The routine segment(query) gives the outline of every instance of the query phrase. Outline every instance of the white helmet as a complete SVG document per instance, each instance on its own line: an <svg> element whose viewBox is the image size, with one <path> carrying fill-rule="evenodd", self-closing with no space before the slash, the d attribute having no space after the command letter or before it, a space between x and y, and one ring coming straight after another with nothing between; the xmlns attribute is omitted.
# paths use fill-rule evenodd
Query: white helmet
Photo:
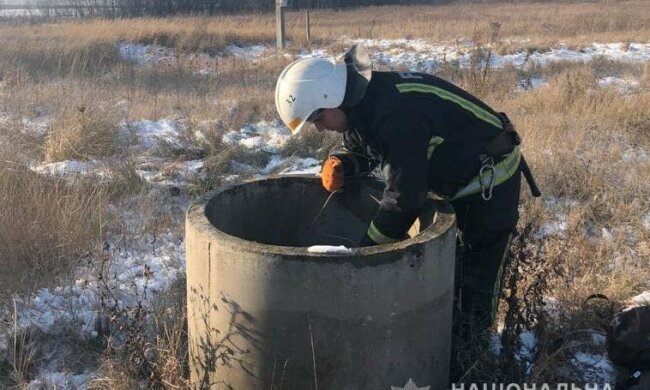
<svg viewBox="0 0 650 390"><path fill-rule="evenodd" d="M282 120L291 130L293 134L298 133L309 117L314 111L323 108L338 108L343 102L345 97L347 76L346 64L337 64L325 58L304 58L293 62L284 69L277 82L275 94L275 102L277 110Z"/></svg>

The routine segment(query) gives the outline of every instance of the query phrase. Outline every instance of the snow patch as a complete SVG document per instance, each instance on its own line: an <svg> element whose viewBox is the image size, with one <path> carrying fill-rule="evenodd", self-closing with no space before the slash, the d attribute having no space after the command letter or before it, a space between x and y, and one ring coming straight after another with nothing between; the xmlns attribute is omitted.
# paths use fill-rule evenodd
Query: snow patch
<svg viewBox="0 0 650 390"><path fill-rule="evenodd" d="M23 17L29 18L30 17L36 17L44 15L41 10L26 8L17 8L15 9L0 9L0 18L7 18L9 19Z"/></svg>
<svg viewBox="0 0 650 390"><path fill-rule="evenodd" d="M24 329L35 327L45 334L56 335L65 330L84 338L96 337L95 326L100 302L99 291L100 283L95 266L91 266L78 276L74 285L62 286L52 289L40 289L31 297L27 299L16 298L18 314L18 329ZM136 306L140 300L145 304L151 300L154 294L166 290L184 270L184 245L180 238L170 231L157 236L155 248L133 248L108 251L112 259L107 275L111 275L108 282L116 285L111 291L124 306Z"/></svg>
<svg viewBox="0 0 650 390"><path fill-rule="evenodd" d="M226 56L230 56L241 59L254 62L265 57L271 49L263 45L248 45L232 44L227 46L224 51L216 55L210 55L206 53L194 53L186 55L181 58L173 48L152 45L132 42L119 42L118 47L121 59L139 65L170 64L174 64L184 59L188 61L191 69L195 72L203 75L215 72L217 69L218 61Z"/></svg>
<svg viewBox="0 0 650 390"><path fill-rule="evenodd" d="M343 245L339 246L318 245L308 247L308 253L328 254L353 254L354 250Z"/></svg>
<svg viewBox="0 0 650 390"><path fill-rule="evenodd" d="M38 390L46 388L49 389L78 389L85 388L85 384L89 381L91 376L89 373L79 374L74 374L58 372L46 372L38 375L36 379L30 381L27 387L28 390Z"/></svg>
<svg viewBox="0 0 650 390"><path fill-rule="evenodd" d="M260 173L263 175L267 175L271 173L276 173L282 175L310 174L315 175L319 174L321 167L321 162L313 158L306 158L292 157L284 158L275 154L270 160L265 168L262 169Z"/></svg>
<svg viewBox="0 0 650 390"><path fill-rule="evenodd" d="M539 232L534 236L539 239L551 236L563 236L567 228L568 228L567 215L563 214L556 214L556 220L544 223L541 228Z"/></svg>
<svg viewBox="0 0 650 390"><path fill-rule="evenodd" d="M643 225L646 230L650 230L650 212L648 212L643 218Z"/></svg>
<svg viewBox="0 0 650 390"><path fill-rule="evenodd" d="M147 149L154 148L162 144L166 144L170 146L180 148L181 146L179 127L175 121L168 119L161 119L163 120L155 121L145 120L131 123L126 126L128 130L132 132L138 139L141 146Z"/></svg>
<svg viewBox="0 0 650 390"><path fill-rule="evenodd" d="M534 234L535 239L541 239L552 236L564 237L564 233L568 228L568 215L571 209L580 205L577 201L569 199L551 197L551 198L545 200L545 203L548 210L547 216L548 220L543 223L539 230L539 231Z"/></svg>
<svg viewBox="0 0 650 390"><path fill-rule="evenodd" d="M255 124L246 125L238 131L232 131L224 135L222 139L225 144L232 145L239 145L249 149L253 149L260 150L271 153L277 153L285 144L291 136L290 131L285 126L281 125L276 121L270 122L262 121Z"/></svg>
<svg viewBox="0 0 650 390"><path fill-rule="evenodd" d="M523 331L519 336L521 344L521 348L516 355L517 360L522 361L526 363L526 370L528 374L532 370L535 352L537 345L537 339L535 335L532 331Z"/></svg>
<svg viewBox="0 0 650 390"><path fill-rule="evenodd" d="M471 41L453 42L437 44L430 44L421 39L356 39L348 41L352 44L359 43L376 50L371 50L373 59L376 63L395 68L405 68L411 71L431 72L444 63L455 63L464 68L470 66L475 48ZM591 47L574 50L561 45L546 51L535 51L531 53L524 51L507 54L489 53L489 65L498 68L510 65L521 68L533 63L541 65L562 61L581 62L589 62L597 58L603 58L627 62L641 63L650 59L650 44L640 43L632 43L628 45L621 43L593 43ZM485 64L488 59L484 58L481 64ZM494 49L487 45L485 50Z"/></svg>
<svg viewBox="0 0 650 390"><path fill-rule="evenodd" d="M176 161L170 162L158 157L142 157L136 165L136 172L140 178L148 182L160 185L181 187L186 185L189 180L190 180L201 171L204 165L204 160L194 160L179 162Z"/></svg>
<svg viewBox="0 0 650 390"><path fill-rule="evenodd" d="M31 170L42 175L53 176L58 176L77 175L81 176L86 175L92 175L104 179L111 178L112 174L100 161L88 161L66 160L59 162L45 163L40 165L31 167Z"/></svg>
<svg viewBox="0 0 650 390"><path fill-rule="evenodd" d="M31 118L23 118L22 123L23 127L22 132L27 135L41 137L45 135L50 126L53 121L53 117L46 115L41 115Z"/></svg>
<svg viewBox="0 0 650 390"><path fill-rule="evenodd" d="M263 45L255 45L247 46L236 44L231 44L226 47L226 52L232 56L249 60L253 60L259 58L269 50L269 48Z"/></svg>
<svg viewBox="0 0 650 390"><path fill-rule="evenodd" d="M549 296L544 297L544 310L551 319L556 320L560 317L561 307L560 303L557 298Z"/></svg>
<svg viewBox="0 0 650 390"><path fill-rule="evenodd" d="M8 114L1 112L0 113L0 125L4 125L5 124L10 120L10 116Z"/></svg>
<svg viewBox="0 0 650 390"><path fill-rule="evenodd" d="M601 234L603 239L607 241L611 241L613 240L613 236L609 229L603 227L602 229L601 227Z"/></svg>
<svg viewBox="0 0 650 390"><path fill-rule="evenodd" d="M500 334L495 334L491 335L490 342L489 346L490 350L494 356L500 356L502 351L503 347L501 340L501 334L499 333Z"/></svg>
<svg viewBox="0 0 650 390"><path fill-rule="evenodd" d="M325 49L320 49L306 50L302 49L295 57L298 59L309 58L324 58L329 59L333 61L337 61L335 57L329 54L329 52ZM294 57L287 53L284 58L293 59Z"/></svg>
<svg viewBox="0 0 650 390"><path fill-rule="evenodd" d="M612 364L607 357L602 354L598 354L583 352L575 352L571 361L574 366L579 369L582 374L582 379L589 383L610 384L614 382L614 378L615 370Z"/></svg>
<svg viewBox="0 0 650 390"><path fill-rule="evenodd" d="M591 333L592 341L595 345L602 346L606 345L606 336L602 334L596 333Z"/></svg>
<svg viewBox="0 0 650 390"><path fill-rule="evenodd" d="M541 77L533 77L518 81L517 91L523 91L535 89L541 88L548 85L548 79Z"/></svg>
<svg viewBox="0 0 650 390"><path fill-rule="evenodd" d="M159 63L163 62L172 63L175 58L174 49L169 48L138 43L124 42L120 42L118 45L120 56L123 60L135 63L141 65Z"/></svg>
<svg viewBox="0 0 650 390"><path fill-rule="evenodd" d="M624 150L621 156L622 160L627 163L640 163L648 161L648 154L644 148L640 147L629 147L628 149Z"/></svg>
<svg viewBox="0 0 650 390"><path fill-rule="evenodd" d="M598 80L598 84L600 88L607 89L613 89L622 94L629 93L635 90L640 84L638 80L630 79L624 79L617 77L613 77L605 77Z"/></svg>

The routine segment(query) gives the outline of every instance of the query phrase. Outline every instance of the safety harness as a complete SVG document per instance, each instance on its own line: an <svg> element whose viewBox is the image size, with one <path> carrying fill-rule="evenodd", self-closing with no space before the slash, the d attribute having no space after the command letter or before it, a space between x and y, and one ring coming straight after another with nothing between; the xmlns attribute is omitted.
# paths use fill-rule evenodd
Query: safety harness
<svg viewBox="0 0 650 390"><path fill-rule="evenodd" d="M521 138L508 117L505 113L500 113L501 121L503 130L486 145L478 157L481 163L481 167L478 175L471 180L467 185L459 190L453 197L449 199L451 201L480 192L483 200L487 201L491 200L493 187L501 184L506 181L514 175L520 166L525 178L534 197L540 197L541 193L527 164L520 150Z"/></svg>

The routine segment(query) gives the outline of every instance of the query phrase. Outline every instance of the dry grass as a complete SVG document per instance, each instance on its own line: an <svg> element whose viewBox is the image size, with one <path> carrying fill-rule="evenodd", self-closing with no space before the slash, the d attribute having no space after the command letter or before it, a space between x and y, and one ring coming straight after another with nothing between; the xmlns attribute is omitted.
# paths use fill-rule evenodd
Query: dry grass
<svg viewBox="0 0 650 390"><path fill-rule="evenodd" d="M398 7L370 7L352 11L332 11L314 12L312 34L322 39L332 39L339 36L389 38L421 38L431 42L450 41L468 37L484 43L489 42L493 31L491 24L499 23L501 37L512 42L515 47L543 48L561 41L571 44L590 44L595 41L646 41L647 35L648 15L642 11L648 5L648 1L564 4L456 4L440 6ZM291 14L292 26L289 30L291 36L300 37L302 32L302 13Z"/></svg>
<svg viewBox="0 0 650 390"><path fill-rule="evenodd" d="M648 1L636 1L530 4L457 4L438 6L393 6L371 7L339 11L311 10L312 36L316 42L333 41L341 37L420 38L434 42L454 40L465 37L487 40L492 34L491 23L499 23L502 37L509 40L526 39L528 47L544 47L561 41L571 44L582 44L597 41L643 41L647 40L650 17L643 11L648 5ZM86 46L88 42L114 42L120 40L154 43L186 50L216 52L231 43L272 43L274 39L274 14L219 16L208 18L191 17L157 18L146 18L122 20L99 20L87 22L66 22L63 29L57 24L10 26L0 26L0 34L10 43L28 40L31 48L56 44L51 49L53 53L61 53L63 47L70 49ZM304 42L304 12L287 12L287 33L290 40Z"/></svg>
<svg viewBox="0 0 650 390"><path fill-rule="evenodd" d="M125 314L111 317L113 325L122 329L126 340L115 345L109 344L105 351L101 377L90 381L87 388L99 390L139 388L146 382L146 388L184 389L189 388L188 373L187 319L186 312L185 279L180 279L167 291L159 295L151 311L144 310L134 319Z"/></svg>
<svg viewBox="0 0 650 390"><path fill-rule="evenodd" d="M1 296L3 300L15 292L27 292L35 287L49 285L61 277L67 275L72 267L79 264L82 258L95 248L102 235L103 217L107 202L107 194L103 189L90 182L82 182L69 184L60 179L47 179L39 176L23 166L3 159L0 163L0 220L5 221L0 227L0 255L4 272L0 274Z"/></svg>
<svg viewBox="0 0 650 390"><path fill-rule="evenodd" d="M115 115L82 106L65 112L55 120L46 137L44 145L44 156L46 161L62 161L70 159L85 160L114 156L119 150L119 128Z"/></svg>
<svg viewBox="0 0 650 390"><path fill-rule="evenodd" d="M3 125L0 139L9 137L12 153L3 151L0 167L0 221L19 221L0 227L0 260L7 271L0 274L0 285L9 292L45 285L45 281L27 275L61 275L100 239L108 196L122 208L144 216L136 224L113 214L107 225L121 245L147 231L156 233L178 224L182 210L159 211L168 199L149 197L130 160L125 159L118 170L118 178L107 188L42 179L23 166L30 159L98 158L116 153L115 129L120 120L173 118L205 130L205 182L195 183L195 192L221 185L220 175L231 173L233 159L264 167L268 155L222 145L220 135L250 122L277 119L273 102L274 79L289 59L279 56L258 63L227 57L219 60L212 74L196 74L197 63L180 55L175 63L144 68L119 60L116 43L120 40L156 43L187 51L217 52L230 43L271 43L274 38L271 14L246 16L71 22L38 25L0 26L0 111L27 118L42 114L53 117L49 135L44 140L22 133L19 119ZM596 327L594 316L580 304L589 293L605 293L617 302L650 287L647 260L650 256L650 232L642 225L650 207L650 161L625 154L635 150L650 150L650 66L599 60L586 65L561 63L527 70L444 67L439 72L511 116L524 139L524 151L546 198L569 203L565 235L530 240L536 252L522 252L540 262L518 281L522 292L536 280L546 278L549 284L538 293L556 300L559 310L540 331L540 354L535 374L538 380L560 380L554 368L567 363L567 355L551 348L559 337L570 338L575 332ZM404 7L375 7L344 11L312 11L314 41L336 51L339 37L420 38L433 42L472 38L478 43L492 41L497 22L501 51L520 47L531 51L561 42L578 46L593 42L646 41L650 33L650 15L647 1L567 4L486 4ZM149 319L159 318L155 339L146 340L155 353L147 365L163 388L184 387L183 325L163 315L150 315ZM133 388L149 379L132 372L124 355L105 355L103 377L93 381L93 388ZM323 156L338 139L309 129L288 143L283 155ZM558 209L550 203L530 198L525 188L521 222L535 230L557 218ZM596 77L613 74L630 75L645 81L646 89L628 96L597 88ZM517 378L515 374L485 360L466 379L494 379ZM521 93L515 90L518 79L543 74L551 79L547 87ZM288 13L289 33L295 51L302 45L302 13ZM182 314L183 297L175 296L162 307L177 306ZM602 238L603 229L611 233L611 239ZM562 343L561 351L570 351L571 345ZM77 107L89 107L83 115Z"/></svg>

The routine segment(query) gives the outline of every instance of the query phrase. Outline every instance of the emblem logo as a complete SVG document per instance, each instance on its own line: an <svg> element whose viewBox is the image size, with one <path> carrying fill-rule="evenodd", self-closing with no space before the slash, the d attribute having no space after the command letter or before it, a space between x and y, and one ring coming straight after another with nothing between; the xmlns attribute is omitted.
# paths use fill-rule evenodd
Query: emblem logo
<svg viewBox="0 0 650 390"><path fill-rule="evenodd" d="M417 387L415 383L414 383L412 379L408 379L410 380L406 383L405 387L395 387L391 386L391 390L430 390L430 386L424 387Z"/></svg>
<svg viewBox="0 0 650 390"><path fill-rule="evenodd" d="M289 96L286 100L286 102L290 105L288 106L292 106L296 99L293 95L289 95Z"/></svg>

